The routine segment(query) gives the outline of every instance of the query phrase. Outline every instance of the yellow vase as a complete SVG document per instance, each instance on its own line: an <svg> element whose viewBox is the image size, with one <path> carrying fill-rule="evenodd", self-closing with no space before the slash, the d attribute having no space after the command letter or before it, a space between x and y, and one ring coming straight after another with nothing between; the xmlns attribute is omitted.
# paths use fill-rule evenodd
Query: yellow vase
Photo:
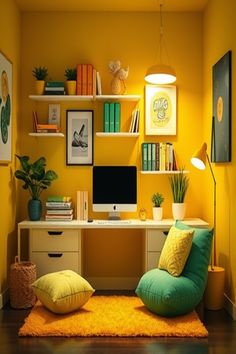
<svg viewBox="0 0 236 354"><path fill-rule="evenodd" d="M66 91L68 95L76 95L76 81L72 80L68 80L67 82L66 80Z"/></svg>
<svg viewBox="0 0 236 354"><path fill-rule="evenodd" d="M44 93L45 85L45 81L43 80L38 80L36 81L35 82L35 90L37 95L43 95Z"/></svg>

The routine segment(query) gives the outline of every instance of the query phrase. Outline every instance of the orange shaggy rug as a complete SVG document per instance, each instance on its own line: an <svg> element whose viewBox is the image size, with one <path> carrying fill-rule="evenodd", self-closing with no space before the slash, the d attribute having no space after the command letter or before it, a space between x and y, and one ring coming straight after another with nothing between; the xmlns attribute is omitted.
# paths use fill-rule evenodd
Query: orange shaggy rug
<svg viewBox="0 0 236 354"><path fill-rule="evenodd" d="M19 336L63 336L67 337L74 336L88 337L97 336L105 336L132 337L136 336L159 337L208 337L208 332L194 311L186 315L173 318L166 318L158 316L152 313L146 308L138 297L132 296L92 296L86 304L79 310L66 315L57 315L50 312L38 301L25 321L24 325L19 329Z"/></svg>

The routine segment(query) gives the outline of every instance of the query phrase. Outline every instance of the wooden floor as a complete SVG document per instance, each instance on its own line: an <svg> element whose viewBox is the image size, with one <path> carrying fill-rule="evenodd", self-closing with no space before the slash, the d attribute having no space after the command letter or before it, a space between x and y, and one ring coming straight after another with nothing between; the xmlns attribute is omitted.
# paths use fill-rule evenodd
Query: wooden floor
<svg viewBox="0 0 236 354"><path fill-rule="evenodd" d="M224 310L216 311L204 311L204 323L210 333L208 339L170 338L52 338L22 338L18 337L18 331L29 311L30 310L14 310L7 306L2 310L0 310L0 353L3 354L38 354L52 354L50 353L62 354L142 354L232 354L236 353L236 324Z"/></svg>

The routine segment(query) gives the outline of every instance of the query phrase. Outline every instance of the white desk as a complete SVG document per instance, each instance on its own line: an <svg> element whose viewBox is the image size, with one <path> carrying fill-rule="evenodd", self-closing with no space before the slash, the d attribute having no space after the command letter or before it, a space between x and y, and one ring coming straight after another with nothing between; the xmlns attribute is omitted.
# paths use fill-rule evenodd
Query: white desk
<svg viewBox="0 0 236 354"><path fill-rule="evenodd" d="M88 229L139 229L143 230L144 236L144 263L143 270L144 272L156 266L166 237L162 232L169 230L171 226L176 222L172 219L164 219L160 221L149 220L143 221L136 219L132 219L123 223L118 221L111 223L105 220L95 220L91 222L75 220L66 222L64 221L23 221L18 224L18 255L21 256L21 231L25 229L29 230L29 256L30 260L37 264L38 272L38 277L48 272L66 269L71 269L83 275L82 266L82 261L83 257L82 250L82 246L83 230ZM182 221L189 226L205 228L209 227L208 223L198 218L193 218Z"/></svg>

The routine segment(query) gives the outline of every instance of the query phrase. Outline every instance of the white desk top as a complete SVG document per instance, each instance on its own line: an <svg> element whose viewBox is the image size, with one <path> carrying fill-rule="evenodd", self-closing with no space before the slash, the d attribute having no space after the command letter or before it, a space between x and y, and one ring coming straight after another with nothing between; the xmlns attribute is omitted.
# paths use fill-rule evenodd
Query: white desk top
<svg viewBox="0 0 236 354"><path fill-rule="evenodd" d="M138 219L131 219L127 220L116 221L100 220L94 220L91 222L78 220L66 221L47 221L43 220L39 221L33 221L25 220L19 223L18 226L19 229L44 228L49 228L58 229L62 228L69 229L99 229L103 228L110 229L112 228L117 229L125 228L123 229L163 229L161 230L169 229L176 222L172 219L164 219L160 221L156 221L152 219L147 219L146 221L142 221ZM191 218L185 219L182 222L190 226L208 228L209 224L203 220L198 218Z"/></svg>

